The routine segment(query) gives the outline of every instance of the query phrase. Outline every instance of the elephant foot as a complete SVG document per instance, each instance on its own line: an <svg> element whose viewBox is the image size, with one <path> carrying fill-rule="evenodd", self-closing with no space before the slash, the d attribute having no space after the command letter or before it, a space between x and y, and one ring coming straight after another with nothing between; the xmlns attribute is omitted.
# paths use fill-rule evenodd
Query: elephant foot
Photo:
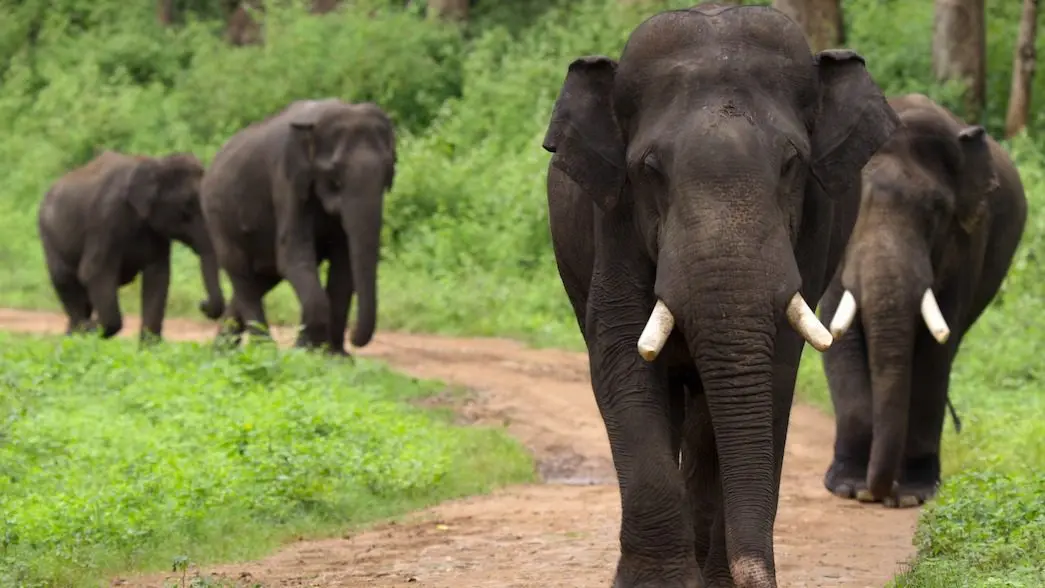
<svg viewBox="0 0 1045 588"><path fill-rule="evenodd" d="M354 357L342 346L329 345L324 348L326 354L334 358L344 359L354 363Z"/></svg>
<svg viewBox="0 0 1045 588"><path fill-rule="evenodd" d="M912 508L920 506L935 496L940 483L940 464L938 454L915 458L908 458L905 462L898 485L894 489L893 494L883 500L884 506L892 508Z"/></svg>
<svg viewBox="0 0 1045 588"><path fill-rule="evenodd" d="M870 495L866 485L867 470L867 464L860 460L854 460L841 457L836 455L824 476L824 487L835 496L845 499L857 499L865 502Z"/></svg>
<svg viewBox="0 0 1045 588"><path fill-rule="evenodd" d="M623 557L619 561L617 571L612 588L707 588L699 570L695 559L689 562L681 563L659 561L655 562L642 558L638 561L631 558Z"/></svg>
<svg viewBox="0 0 1045 588"><path fill-rule="evenodd" d="M89 319L69 323L65 334L69 336L86 335L90 335L97 334L100 325L93 319Z"/></svg>

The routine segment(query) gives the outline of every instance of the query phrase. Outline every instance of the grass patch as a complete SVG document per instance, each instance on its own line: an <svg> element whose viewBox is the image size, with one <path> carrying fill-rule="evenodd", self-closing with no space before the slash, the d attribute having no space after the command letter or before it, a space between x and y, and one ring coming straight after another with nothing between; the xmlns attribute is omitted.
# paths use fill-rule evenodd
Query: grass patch
<svg viewBox="0 0 1045 588"><path fill-rule="evenodd" d="M409 403L443 392L445 385L399 376L378 363L357 358L354 366L295 350L284 351L262 344L219 355L207 344L169 343L140 352L132 341L79 338L41 338L0 334L0 579L3 586L89 586L113 571L161 569L185 558L200 563L257 556L293 534L316 536L458 496L487 492L498 485L532 480L533 464L520 445L497 429L454 427L446 410L425 411Z"/></svg>

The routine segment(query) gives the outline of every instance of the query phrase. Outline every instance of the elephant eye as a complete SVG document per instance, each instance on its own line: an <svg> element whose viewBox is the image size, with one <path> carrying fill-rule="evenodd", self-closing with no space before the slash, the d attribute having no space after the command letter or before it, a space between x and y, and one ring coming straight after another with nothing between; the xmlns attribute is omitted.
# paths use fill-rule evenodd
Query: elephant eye
<svg viewBox="0 0 1045 588"><path fill-rule="evenodd" d="M335 177L327 178L327 184L328 188L332 191L339 191L342 187L342 183L340 179Z"/></svg>
<svg viewBox="0 0 1045 588"><path fill-rule="evenodd" d="M642 160L644 169L655 174L662 174L663 172L660 160L654 152L650 152Z"/></svg>

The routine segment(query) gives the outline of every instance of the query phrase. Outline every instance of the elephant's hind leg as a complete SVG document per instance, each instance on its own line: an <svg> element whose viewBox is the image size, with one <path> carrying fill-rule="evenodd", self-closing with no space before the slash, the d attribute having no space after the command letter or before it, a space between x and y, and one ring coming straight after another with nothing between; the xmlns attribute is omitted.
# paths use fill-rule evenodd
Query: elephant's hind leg
<svg viewBox="0 0 1045 588"><path fill-rule="evenodd" d="M871 381L863 329L859 319L821 356L835 414L836 428L833 460L825 474L824 485L827 490L838 497L851 499L868 495L866 481L873 430L873 411ZM822 303L823 311L822 316L833 317L837 299L829 299L826 294Z"/></svg>
<svg viewBox="0 0 1045 588"><path fill-rule="evenodd" d="M51 272L52 283L68 317L66 334L73 334L91 332L97 330L97 324L90 319L93 311L86 288L81 284L73 273Z"/></svg>
<svg viewBox="0 0 1045 588"><path fill-rule="evenodd" d="M218 336L220 340L233 344L239 344L242 334L246 329L252 337L270 338L267 319L263 304L263 297L281 281L277 278L253 276L248 277L230 274L229 277L233 287L233 296L227 308L226 316Z"/></svg>

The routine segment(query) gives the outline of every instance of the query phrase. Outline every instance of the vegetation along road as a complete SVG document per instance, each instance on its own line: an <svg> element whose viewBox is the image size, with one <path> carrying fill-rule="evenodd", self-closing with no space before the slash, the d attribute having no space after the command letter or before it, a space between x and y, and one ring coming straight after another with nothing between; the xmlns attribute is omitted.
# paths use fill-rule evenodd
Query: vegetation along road
<svg viewBox="0 0 1045 588"><path fill-rule="evenodd" d="M414 377L437 379L472 391L453 406L461 419L476 425L504 426L533 452L543 484L506 487L490 495L453 501L342 538L297 541L261 560L212 566L193 572L220 577L235 585L277 587L429 586L434 587L605 587L611 576L617 551L619 498L604 429L592 396L585 357L582 353L531 349L507 340L458 338L381 332L359 355L379 360ZM824 469L829 462L833 422L816 409L800 404L793 409L776 530L776 549L782 587L881 587L914 552L911 540L919 510L862 506L830 496L820 484ZM66 318L53 313L0 309L0 329L15 332L62 333ZM215 326L171 318L164 324L168 340L210 340ZM161 588L179 572L115 579L114 585ZM136 336L137 317L128 317L121 335ZM289 343L290 331L282 328L274 334L281 343Z"/></svg>

